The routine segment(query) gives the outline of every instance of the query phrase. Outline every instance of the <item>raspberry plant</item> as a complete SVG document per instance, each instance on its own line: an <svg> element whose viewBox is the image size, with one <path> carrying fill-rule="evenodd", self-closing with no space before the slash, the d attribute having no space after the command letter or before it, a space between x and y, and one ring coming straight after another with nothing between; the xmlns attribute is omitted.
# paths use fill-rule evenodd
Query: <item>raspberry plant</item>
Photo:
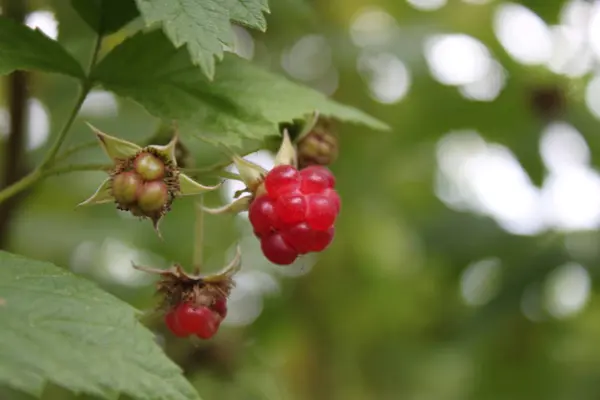
<svg viewBox="0 0 600 400"><path fill-rule="evenodd" d="M62 44L6 15L0 17L0 71L4 74L20 71L59 74L76 80L80 88L69 115L62 121L41 161L31 172L0 190L0 204L55 175L86 171L106 171L107 177L82 205L108 204L139 217L152 220L155 230L182 196L198 196L218 189L220 185L206 186L194 180L206 178L202 173L193 175L185 169L192 157L184 142L199 138L225 148L240 172L235 178L244 181L247 187L234 203L215 209L199 207L197 227L202 227L202 209L213 214L248 212L265 257L277 264L286 265L305 253L324 251L332 241L341 203L332 173L325 168L321 152L318 165L299 170L312 155L305 150L309 134L293 138L278 126L300 119L307 133L313 128L317 116L362 124L375 129L386 129L384 124L356 109L334 102L320 93L265 70L223 49L233 44L232 23L264 31L269 10L266 0L198 1L159 0L73 0L69 2L95 36L85 69ZM198 399L198 393L154 341L154 334L138 322L137 310L88 281L50 263L0 252L0 324L4 332L0 344L0 384L39 396L47 382L102 398L116 398L121 393L137 399ZM195 337L204 340L214 338L227 314L227 300L241 265L241 253L227 266L217 274L201 274L201 257L197 256L191 273L177 263L166 269L138 266L134 267L159 276L156 289L161 298L157 311L174 337ZM78 113L91 90L98 86L136 102L164 126L172 126L168 141L154 141L155 135L148 131L148 140L139 145L89 125L96 141L108 156L110 164L69 164L69 157L91 146L85 144L64 149L73 125L82 123ZM259 142L274 138L281 143L274 170L268 171L242 158L252 149L245 147L248 140ZM116 32L125 38L115 46L108 46L105 39ZM131 33L129 22L140 18L147 27ZM203 172L208 176L230 176L219 166ZM196 251L201 254L201 239L196 240ZM167 242L183 238L164 237Z"/></svg>

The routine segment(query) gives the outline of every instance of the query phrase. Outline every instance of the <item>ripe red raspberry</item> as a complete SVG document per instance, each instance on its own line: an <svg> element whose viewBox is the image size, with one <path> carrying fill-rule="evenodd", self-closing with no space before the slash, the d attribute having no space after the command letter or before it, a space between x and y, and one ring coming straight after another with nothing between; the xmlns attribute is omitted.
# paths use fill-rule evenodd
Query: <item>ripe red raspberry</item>
<svg viewBox="0 0 600 400"><path fill-rule="evenodd" d="M299 253L285 241L280 233L276 232L272 232L272 233L261 238L261 248L263 253L267 259L276 264L283 265L288 265L293 263L296 259Z"/></svg>
<svg viewBox="0 0 600 400"><path fill-rule="evenodd" d="M185 331L181 329L178 322L175 314L175 310L170 310L165 316L165 323L168 328L175 336L180 337L184 337L188 336L188 332Z"/></svg>
<svg viewBox="0 0 600 400"><path fill-rule="evenodd" d="M335 233L335 229L332 225L327 231L316 231L312 244L312 248L311 251L316 252L320 252L326 249L330 245L333 240Z"/></svg>
<svg viewBox="0 0 600 400"><path fill-rule="evenodd" d="M327 231L317 231L311 228L306 222L302 222L282 231L282 236L286 242L300 254L305 254L311 252L319 252L325 250L333 240L335 229L332 225Z"/></svg>
<svg viewBox="0 0 600 400"><path fill-rule="evenodd" d="M335 178L329 170L320 166L309 166L299 172L301 181L300 189L304 194L319 193L327 189L331 189L335 187Z"/></svg>
<svg viewBox="0 0 600 400"><path fill-rule="evenodd" d="M187 336L194 334L203 339L209 339L217 332L221 320L220 316L210 309L204 306L196 307L188 303L182 303L165 316L165 321L168 327L175 335L180 337Z"/></svg>
<svg viewBox="0 0 600 400"><path fill-rule="evenodd" d="M294 224L305 220L307 209L307 202L305 196L302 194L293 192L291 193L285 193L280 196L276 203L275 207L277 216L281 222L288 224Z"/></svg>
<svg viewBox="0 0 600 400"><path fill-rule="evenodd" d="M340 199L335 189L335 178L328 169L320 166L312 166L299 171L291 165L281 165L268 172L264 184L267 194L256 197L249 208L249 218L255 233L261 240L261 248L265 257L275 264L288 265L294 262L298 255L313 252L319 252L327 248L333 239L334 233L333 225L340 209Z"/></svg>
<svg viewBox="0 0 600 400"><path fill-rule="evenodd" d="M220 297L215 300L215 301L212 306L212 309L220 315L223 320L226 317L227 313L227 301L225 297Z"/></svg>
<svg viewBox="0 0 600 400"><path fill-rule="evenodd" d="M321 194L312 194L308 196L308 206L306 218L306 221L311 228L320 231L324 231L330 228L333 224L337 216L337 207L332 198Z"/></svg>
<svg viewBox="0 0 600 400"><path fill-rule="evenodd" d="M284 193L289 192L299 187L300 183L300 178L298 170L290 165L280 165L270 170L265 179L264 184L269 196L275 199Z"/></svg>
<svg viewBox="0 0 600 400"><path fill-rule="evenodd" d="M255 233L259 236L264 235L269 233L276 223L277 217L275 211L275 205L273 200L267 196L262 196L255 199L252 203L249 209L249 219L253 227Z"/></svg>
<svg viewBox="0 0 600 400"><path fill-rule="evenodd" d="M327 189L321 193L323 195L329 198L331 202L335 205L336 211L338 213L340 212L341 208L341 200L337 192L333 189Z"/></svg>

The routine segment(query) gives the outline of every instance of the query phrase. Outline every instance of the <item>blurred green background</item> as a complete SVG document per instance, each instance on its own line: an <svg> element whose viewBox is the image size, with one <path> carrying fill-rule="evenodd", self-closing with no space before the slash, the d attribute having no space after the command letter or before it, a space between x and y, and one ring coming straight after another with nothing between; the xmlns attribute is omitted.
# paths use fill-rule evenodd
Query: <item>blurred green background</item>
<svg viewBox="0 0 600 400"><path fill-rule="evenodd" d="M492 0L271 0L267 34L236 28L236 53L370 113L393 126L391 132L379 133L340 123L341 155L333 166L343 204L334 244L318 258L305 258L289 268L271 265L262 257L257 241L251 236L247 217L206 217L206 271L217 269L231 257L234 244L241 241L245 261L230 301L230 313L216 339L198 344L171 337L159 322L153 327L169 355L181 366L205 400L275 400L433 400L600 399L600 301L596 284L599 277L600 177L597 169L600 158L600 2L581 0L537 0L514 2ZM132 269L130 262L166 269L174 261L190 266L193 252L193 200L180 200L162 223L163 241L158 240L149 222L140 222L108 205L75 210L75 205L89 196L104 178L102 173L83 172L50 179L19 198L1 235L5 250L52 262L97 281L101 286L144 311L155 306L153 279ZM28 88L27 165L36 165L75 100L76 82L56 75L30 74ZM143 143L154 134L158 122L135 104L98 89L89 96L65 146L93 140L86 120L108 133ZM87 59L94 35L65 0L30 0L26 22L60 41L80 60ZM224 159L222 154L199 140L184 140L198 168ZM103 55L142 24L137 21L104 41ZM208 195L209 205L223 205L239 187L229 183L221 193ZM5 148L9 118L5 98L0 113L0 147ZM73 162L105 162L103 154L95 147L73 158ZM47 387L44 399L80 399L57 387ZM262 151L249 157L269 167L273 155Z"/></svg>

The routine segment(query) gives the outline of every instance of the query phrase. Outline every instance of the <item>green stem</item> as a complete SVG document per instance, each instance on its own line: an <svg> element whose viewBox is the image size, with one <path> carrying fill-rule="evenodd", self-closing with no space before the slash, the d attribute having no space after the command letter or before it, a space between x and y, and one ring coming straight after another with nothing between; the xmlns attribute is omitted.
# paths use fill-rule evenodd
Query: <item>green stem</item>
<svg viewBox="0 0 600 400"><path fill-rule="evenodd" d="M82 83L77 100L69 116L64 124L52 146L45 156L43 160L37 169L41 170L45 168L53 162L71 127L90 89L89 83L87 81Z"/></svg>
<svg viewBox="0 0 600 400"><path fill-rule="evenodd" d="M0 191L0 203L16 195L35 183L40 179L42 175L40 170L37 169L32 172L13 184Z"/></svg>
<svg viewBox="0 0 600 400"><path fill-rule="evenodd" d="M79 93L72 110L59 132L57 137L42 161L35 170L13 184L0 191L0 203L28 188L40 180L48 176L47 169L54 161L72 125L76 118L83 103L93 84L90 78L91 71L97 60L102 39L101 35L98 34L94 47L90 62L85 79L80 82L80 88Z"/></svg>
<svg viewBox="0 0 600 400"><path fill-rule="evenodd" d="M43 178L60 175L73 172L88 171L107 171L111 169L113 165L101 164L74 164L61 167L51 168L43 172Z"/></svg>
<svg viewBox="0 0 600 400"><path fill-rule="evenodd" d="M71 156L83 150L94 148L98 146L98 141L97 140L81 143L73 146L67 149L58 155L54 158L53 165L63 161L67 159Z"/></svg>
<svg viewBox="0 0 600 400"><path fill-rule="evenodd" d="M204 213L203 208L204 204L202 195L199 200L195 205L196 209L196 218L194 228L194 244L193 259L194 273L199 274L202 267L203 260L204 234Z"/></svg>

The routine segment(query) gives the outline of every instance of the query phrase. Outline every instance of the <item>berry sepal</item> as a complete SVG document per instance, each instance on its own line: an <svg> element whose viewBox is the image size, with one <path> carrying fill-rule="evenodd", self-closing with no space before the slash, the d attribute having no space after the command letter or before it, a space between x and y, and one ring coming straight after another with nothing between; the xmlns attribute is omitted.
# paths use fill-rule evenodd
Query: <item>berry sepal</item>
<svg viewBox="0 0 600 400"><path fill-rule="evenodd" d="M233 202L227 205L216 208L210 208L202 207L206 212L217 215L224 214L236 214L248 210L251 203L256 198L266 194L265 182L265 178L269 172L264 168L237 155L233 155L232 160L237 168L241 179L247 187L236 195L237 199ZM286 165L296 168L297 162L296 150L286 129L284 130L282 143L275 157L275 167ZM245 196L241 195L248 194Z"/></svg>

